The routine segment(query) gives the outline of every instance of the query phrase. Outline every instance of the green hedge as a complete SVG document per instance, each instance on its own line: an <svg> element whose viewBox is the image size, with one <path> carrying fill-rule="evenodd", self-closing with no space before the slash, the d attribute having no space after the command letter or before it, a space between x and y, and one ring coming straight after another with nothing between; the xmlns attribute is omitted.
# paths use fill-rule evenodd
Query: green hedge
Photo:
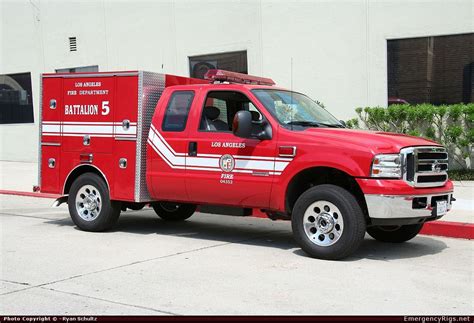
<svg viewBox="0 0 474 323"><path fill-rule="evenodd" d="M474 170L472 169L468 170L448 170L448 174L450 179L452 180L461 181L474 181Z"/></svg>
<svg viewBox="0 0 474 323"><path fill-rule="evenodd" d="M472 169L474 165L474 155L473 151L474 145L474 103L460 104L435 106L430 104L408 105L392 105L387 108L383 107L374 107L356 108L356 112L359 117L347 121L346 123L349 128L361 128L373 130L394 132L427 138L435 141L441 144L447 148L451 163L450 167L454 169Z"/></svg>

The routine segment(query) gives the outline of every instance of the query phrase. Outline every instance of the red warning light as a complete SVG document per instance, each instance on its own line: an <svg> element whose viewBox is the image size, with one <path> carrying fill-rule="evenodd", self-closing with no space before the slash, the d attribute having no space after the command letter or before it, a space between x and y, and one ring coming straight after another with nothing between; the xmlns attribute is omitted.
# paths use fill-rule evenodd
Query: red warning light
<svg viewBox="0 0 474 323"><path fill-rule="evenodd" d="M224 82L237 83L248 84L267 85L271 86L276 84L272 79L260 77L234 72L223 70L215 69L211 69L205 74L204 78L213 82Z"/></svg>

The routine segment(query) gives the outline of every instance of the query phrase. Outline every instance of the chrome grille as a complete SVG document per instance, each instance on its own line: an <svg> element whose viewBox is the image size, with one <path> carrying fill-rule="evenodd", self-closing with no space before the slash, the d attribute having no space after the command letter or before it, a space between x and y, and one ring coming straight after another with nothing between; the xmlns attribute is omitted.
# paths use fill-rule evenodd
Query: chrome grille
<svg viewBox="0 0 474 323"><path fill-rule="evenodd" d="M441 147L429 147L410 147L402 149L401 151L403 163L403 178L411 185L415 187L435 187L444 185L448 179L447 171L448 169L448 156L445 148Z"/></svg>

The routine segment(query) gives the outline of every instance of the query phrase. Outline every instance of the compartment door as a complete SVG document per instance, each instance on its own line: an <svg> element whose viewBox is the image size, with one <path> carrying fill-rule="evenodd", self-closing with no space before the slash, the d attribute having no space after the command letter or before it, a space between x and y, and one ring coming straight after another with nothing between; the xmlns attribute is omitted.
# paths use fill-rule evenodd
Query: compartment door
<svg viewBox="0 0 474 323"><path fill-rule="evenodd" d="M114 127L115 136L114 141L113 161L114 177L114 197L121 200L134 201L134 197L136 181L136 160L137 138L138 98L138 80L137 76L118 77L116 83L117 97L116 108L114 116L115 120Z"/></svg>
<svg viewBox="0 0 474 323"><path fill-rule="evenodd" d="M41 159L40 176L39 183L42 192L58 194L62 194L62 187L59 182L60 167L61 131L61 115L60 108L63 104L62 87L62 78L53 78L43 77L42 83L41 122L40 128Z"/></svg>
<svg viewBox="0 0 474 323"><path fill-rule="evenodd" d="M62 116L63 152L76 152L85 154L88 153L112 153L113 146L114 128L113 118L116 108L115 85L116 77L75 77L73 78L63 78L64 90L64 100L63 104L60 108Z"/></svg>

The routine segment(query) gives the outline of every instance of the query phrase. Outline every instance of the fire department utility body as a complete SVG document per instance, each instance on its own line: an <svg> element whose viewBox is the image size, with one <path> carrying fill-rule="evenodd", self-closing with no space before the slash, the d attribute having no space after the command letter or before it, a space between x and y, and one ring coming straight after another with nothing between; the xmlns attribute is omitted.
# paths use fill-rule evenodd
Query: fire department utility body
<svg viewBox="0 0 474 323"><path fill-rule="evenodd" d="M203 80L139 71L42 75L42 103L40 137L40 181L36 190L62 195L56 204L67 202L72 219L79 228L90 231L106 230L113 226L122 210L137 209L150 205L162 219L172 221L185 220L193 214L197 207L222 206L242 209L241 215L248 215L253 208L262 211L273 219L291 219L295 240L310 256L327 259L338 259L348 256L360 245L366 231L375 239L391 242L404 242L416 236L424 222L439 219L451 208L453 185L447 176L448 159L445 149L437 143L420 138L390 133L347 129L329 113L303 94L275 87L273 80L219 70L210 70Z"/></svg>

